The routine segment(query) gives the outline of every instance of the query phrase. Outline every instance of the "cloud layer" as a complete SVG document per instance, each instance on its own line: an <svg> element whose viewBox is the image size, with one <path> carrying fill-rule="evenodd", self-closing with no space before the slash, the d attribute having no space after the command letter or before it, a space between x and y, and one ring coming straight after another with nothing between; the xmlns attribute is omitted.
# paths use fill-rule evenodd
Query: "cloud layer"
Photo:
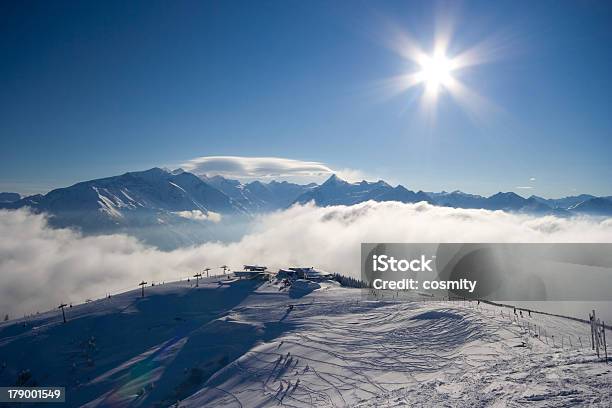
<svg viewBox="0 0 612 408"><path fill-rule="evenodd" d="M205 156L192 159L179 166L185 170L200 175L219 175L233 179L287 179L298 182L309 182L314 181L319 182L332 174L336 174L347 181L358 181L365 178L364 174L358 170L348 169L333 169L321 162L297 160L293 159L272 157L213 156Z"/></svg>
<svg viewBox="0 0 612 408"><path fill-rule="evenodd" d="M566 219L509 214L499 211L457 209L431 206L424 203L414 204L365 202L351 207L342 206L319 208L309 205L299 206L257 218L251 233L231 244L213 243L166 252L146 246L131 237L120 235L85 237L67 229L50 229L44 216L31 214L25 211L0 211L0 313L14 315L48 310L60 302L79 302L85 299L102 297L106 293L134 289L141 278L150 281L173 280L190 275L206 266L214 267L226 264L236 268L245 263L263 263L273 268L299 264L355 276L359 275L360 242L612 242L612 219L602 221L586 218Z"/></svg>
<svg viewBox="0 0 612 408"><path fill-rule="evenodd" d="M181 165L182 169L198 174L203 174L214 175L218 174L234 178L265 178L299 176L315 176L334 173L329 167L319 162L302 161L293 159L269 157L250 157L228 156L207 156L193 159Z"/></svg>
<svg viewBox="0 0 612 408"><path fill-rule="evenodd" d="M193 210L189 211L179 211L174 213L183 218L185 218L199 221L203 221L220 222L221 220L221 214L215 212L209 211L205 213L199 210Z"/></svg>

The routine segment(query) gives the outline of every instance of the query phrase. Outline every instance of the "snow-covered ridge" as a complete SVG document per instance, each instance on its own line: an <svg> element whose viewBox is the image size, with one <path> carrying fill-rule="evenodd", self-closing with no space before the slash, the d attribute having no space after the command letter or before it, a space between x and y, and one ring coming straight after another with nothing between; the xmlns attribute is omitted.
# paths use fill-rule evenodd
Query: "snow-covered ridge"
<svg viewBox="0 0 612 408"><path fill-rule="evenodd" d="M506 308L472 302L375 300L366 300L358 289L343 288L333 283L320 282L310 291L294 292L276 285L247 280L227 280L213 278L201 280L197 289L193 280L147 287L143 299L138 290L66 309L68 322L64 325L57 310L27 319L0 323L0 383L11 384L18 380L29 385L66 385L69 406L100 407L104 406L259 407L284 405L302 407L467 406L566 406L570 405L611 406L609 387L612 376L610 366L598 361L589 346L589 325L564 318L540 315L516 317Z"/></svg>

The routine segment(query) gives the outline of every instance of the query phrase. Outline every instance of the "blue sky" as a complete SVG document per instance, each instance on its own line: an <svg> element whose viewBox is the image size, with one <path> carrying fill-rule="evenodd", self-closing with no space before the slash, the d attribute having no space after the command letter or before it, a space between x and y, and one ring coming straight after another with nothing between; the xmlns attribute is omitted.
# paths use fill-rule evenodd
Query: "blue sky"
<svg viewBox="0 0 612 408"><path fill-rule="evenodd" d="M600 195L612 195L612 79L612 4L604 1L573 1L432 3L428 1L330 2L267 1L171 2L20 2L0 4L0 139L0 190L32 193L80 181L149 167L180 164L199 156L262 156L321 162L332 169L352 169L370 179L383 178L410 188L433 191L458 189L487 195L499 191L515 191L523 195L561 196L584 192ZM476 120L444 90L439 95L434 121L419 113L420 86L386 99L379 86L385 79L414 70L414 65L389 47L391 25L412 36L427 52L434 46L434 23L440 15L452 15L455 22L449 54L457 53L483 41L491 43L490 61L456 72L459 80L497 107L493 113L483 109Z"/></svg>

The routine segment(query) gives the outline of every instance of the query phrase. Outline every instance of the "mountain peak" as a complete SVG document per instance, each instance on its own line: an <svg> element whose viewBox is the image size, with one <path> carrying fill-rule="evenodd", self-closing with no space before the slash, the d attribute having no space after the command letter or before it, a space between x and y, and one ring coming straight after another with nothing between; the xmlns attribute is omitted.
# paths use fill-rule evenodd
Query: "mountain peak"
<svg viewBox="0 0 612 408"><path fill-rule="evenodd" d="M348 182L338 177L336 174L332 174L321 186L339 185L348 184L350 184Z"/></svg>
<svg viewBox="0 0 612 408"><path fill-rule="evenodd" d="M258 180L255 180L243 186L250 191L258 192L260 194L269 194L269 189L267 185Z"/></svg>
<svg viewBox="0 0 612 408"><path fill-rule="evenodd" d="M380 187L391 187L388 183L381 179L380 179L374 183L372 183Z"/></svg>
<svg viewBox="0 0 612 408"><path fill-rule="evenodd" d="M147 170L131 172L125 173L125 175L130 175L140 177L154 177L167 176L172 174L168 171L158 167L154 167L152 168Z"/></svg>
<svg viewBox="0 0 612 408"><path fill-rule="evenodd" d="M169 170L158 167L153 167L153 168L146 170L140 172L143 173L157 173L162 174L169 173Z"/></svg>
<svg viewBox="0 0 612 408"><path fill-rule="evenodd" d="M524 198L517 194L513 192L499 192L489 197L490 198L507 198L505 199L513 198L517 198L524 199Z"/></svg>

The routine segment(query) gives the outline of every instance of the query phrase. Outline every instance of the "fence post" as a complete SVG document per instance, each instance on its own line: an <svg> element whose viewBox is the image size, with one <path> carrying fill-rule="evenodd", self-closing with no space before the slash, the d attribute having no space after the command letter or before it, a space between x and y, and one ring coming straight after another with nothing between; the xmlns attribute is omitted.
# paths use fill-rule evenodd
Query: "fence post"
<svg viewBox="0 0 612 408"><path fill-rule="evenodd" d="M595 315L594 313L594 317L595 337L595 342L596 350L598 358L600 357L600 340L601 342L600 336L599 329L598 325L599 321L598 319L595 319Z"/></svg>
<svg viewBox="0 0 612 408"><path fill-rule="evenodd" d="M606 322L602 321L603 339L604 350L605 354L606 364L608 364L607 346L605 335L605 323Z"/></svg>
<svg viewBox="0 0 612 408"><path fill-rule="evenodd" d="M593 313L592 316L589 312L589 318L591 325L591 334L592 346L592 350L595 350L594 330L594 320L595 310L593 310Z"/></svg>

